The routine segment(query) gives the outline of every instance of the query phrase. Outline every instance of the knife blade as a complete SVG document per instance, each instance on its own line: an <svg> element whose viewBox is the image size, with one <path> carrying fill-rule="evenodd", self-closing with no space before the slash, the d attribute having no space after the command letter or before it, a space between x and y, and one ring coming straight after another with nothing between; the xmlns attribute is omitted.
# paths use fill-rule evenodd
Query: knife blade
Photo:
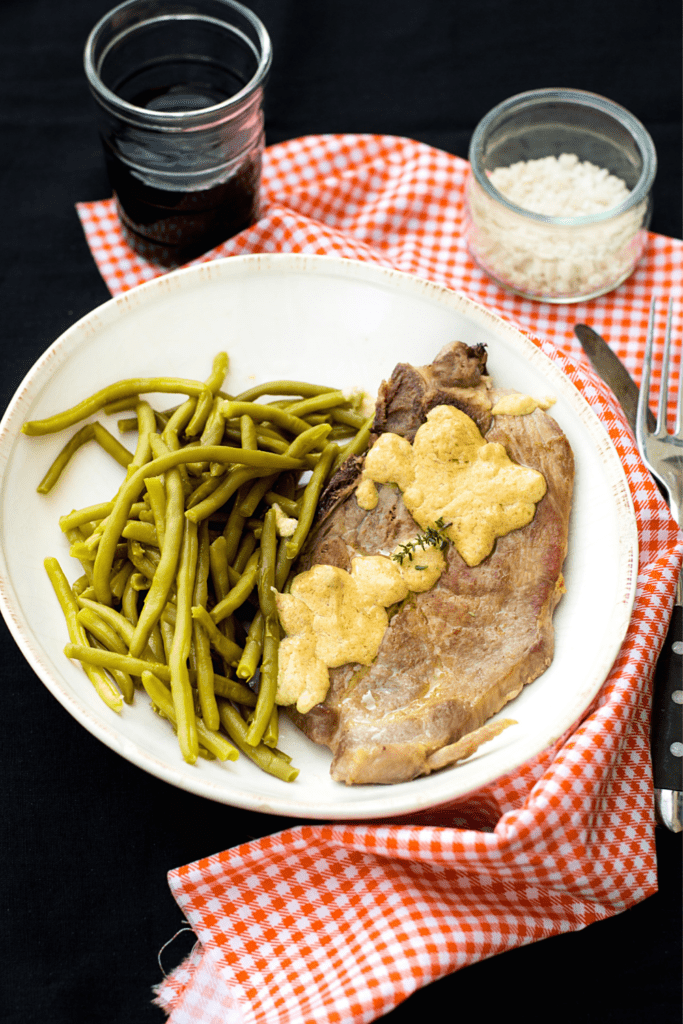
<svg viewBox="0 0 683 1024"><path fill-rule="evenodd" d="M654 680L650 738L657 821L673 832L680 832L683 826L683 719L681 715L683 700L682 666L683 656L681 582L679 578L674 609L666 639L657 663ZM606 342L593 328L584 324L576 324L574 331L595 371L614 393L634 431L639 389L619 359ZM656 426L654 417L648 409L648 422L651 430Z"/></svg>
<svg viewBox="0 0 683 1024"><path fill-rule="evenodd" d="M593 368L614 393L634 433L639 389L618 357L603 338L591 327L585 324L575 324L574 331ZM655 428L655 418L648 409L648 424L651 430Z"/></svg>

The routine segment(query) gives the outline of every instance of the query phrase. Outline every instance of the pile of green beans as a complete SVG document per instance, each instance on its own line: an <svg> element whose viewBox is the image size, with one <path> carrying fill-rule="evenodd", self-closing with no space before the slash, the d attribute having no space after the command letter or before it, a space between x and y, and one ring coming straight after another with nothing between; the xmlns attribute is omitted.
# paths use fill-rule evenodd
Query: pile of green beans
<svg viewBox="0 0 683 1024"><path fill-rule="evenodd" d="M24 434L39 436L74 427L93 414L135 413L118 421L120 432L136 431L137 441L133 453L96 421L77 427L37 488L41 494L50 492L79 448L93 439L126 470L115 496L61 516L60 525L84 571L72 585L56 558L45 558L45 567L67 623L66 657L79 661L100 697L114 712L133 702L136 688L146 690L154 710L175 730L183 759L193 765L199 757L230 761L241 752L268 773L290 783L299 773L278 746L278 709L275 703L281 630L275 594L285 590L310 529L323 487L346 458L367 449L372 421L359 412L360 399L348 400L340 390L296 381L269 381L233 397L221 390L228 370L228 354L219 352L206 382L174 378L136 378L117 382L62 413L23 425ZM163 393L186 396L179 406L156 411L142 395ZM296 521L280 533L283 518Z"/></svg>

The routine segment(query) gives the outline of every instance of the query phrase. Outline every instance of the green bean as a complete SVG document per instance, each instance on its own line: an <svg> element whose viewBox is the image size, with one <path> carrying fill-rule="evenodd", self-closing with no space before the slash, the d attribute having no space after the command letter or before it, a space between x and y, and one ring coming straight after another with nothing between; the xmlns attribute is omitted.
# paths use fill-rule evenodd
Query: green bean
<svg viewBox="0 0 683 1024"><path fill-rule="evenodd" d="M269 491L263 496L267 504L272 505L277 504L286 516L297 518L299 514L300 507L300 503L275 492Z"/></svg>
<svg viewBox="0 0 683 1024"><path fill-rule="evenodd" d="M271 507L264 517L260 548L258 584L259 606L267 622L271 619L277 617L277 611L274 592L275 566L277 545L276 518L275 512Z"/></svg>
<svg viewBox="0 0 683 1024"><path fill-rule="evenodd" d="M188 519L197 522L208 517L223 507L229 498L247 481L262 476L269 476L268 471L247 467L234 470L225 477L210 495L196 505L186 510L185 514ZM255 452L251 454L261 454Z"/></svg>
<svg viewBox="0 0 683 1024"><path fill-rule="evenodd" d="M82 528L75 527L64 530L64 533L71 546L83 541ZM93 585L93 562L88 559L82 559L81 566L89 581L89 585ZM116 553L112 552L112 565Z"/></svg>
<svg viewBox="0 0 683 1024"><path fill-rule="evenodd" d="M160 661L165 655L162 635L161 637L160 623L157 621L150 634L147 646L142 653L143 660L149 656L149 660Z"/></svg>
<svg viewBox="0 0 683 1024"><path fill-rule="evenodd" d="M179 438L179 433L183 431L195 411L196 405L196 399L190 398L178 406L169 418L161 434L161 440L169 451L178 451L182 447ZM192 489L189 479L187 465L181 464L178 468L183 484L184 489L188 494ZM153 453L156 457L158 453L154 448L154 440L150 438L153 445Z"/></svg>
<svg viewBox="0 0 683 1024"><path fill-rule="evenodd" d="M195 437L202 432L212 408L214 399L211 391L207 390L198 398L194 412L185 429L186 437Z"/></svg>
<svg viewBox="0 0 683 1024"><path fill-rule="evenodd" d="M221 722L225 730L239 749L264 771L286 782L293 782L300 772L295 768L278 752L269 748L262 743L256 746L249 744L247 740L247 727L237 710L224 700L219 699L218 703Z"/></svg>
<svg viewBox="0 0 683 1024"><path fill-rule="evenodd" d="M30 436L37 436L57 432L67 428L101 410L112 401L130 396L137 396L143 393L179 393L199 397L208 390L201 382L177 378L157 377L122 380L101 390L69 409L41 420L28 421L22 425L22 432Z"/></svg>
<svg viewBox="0 0 683 1024"><path fill-rule="evenodd" d="M123 398L112 401L107 403L102 407L102 411L107 415L115 415L121 412L134 410L139 400L138 394L134 393ZM134 423L137 427L137 416Z"/></svg>
<svg viewBox="0 0 683 1024"><path fill-rule="evenodd" d="M247 740L247 726L239 713L225 700L218 699L218 708L221 724L230 738L251 761L270 775L274 775L286 782L293 782L299 773L298 768L294 768L281 754L271 750L263 742L253 747Z"/></svg>
<svg viewBox="0 0 683 1024"><path fill-rule="evenodd" d="M92 424L87 424L78 430L61 450L36 489L38 493L47 494L55 485L71 459L78 449L94 438L94 428Z"/></svg>
<svg viewBox="0 0 683 1024"><path fill-rule="evenodd" d="M112 576L110 583L112 593L114 597L121 599L130 576L134 569L134 567L130 561L126 560L122 567Z"/></svg>
<svg viewBox="0 0 683 1024"><path fill-rule="evenodd" d="M237 678L249 680L254 677L260 661L263 648L264 618L260 608L251 622L242 656L237 667L236 672Z"/></svg>
<svg viewBox="0 0 683 1024"><path fill-rule="evenodd" d="M340 467L350 456L363 454L368 445L374 419L374 415L365 420L364 424L351 440L345 445L341 447L333 463L331 473L335 473Z"/></svg>
<svg viewBox="0 0 683 1024"><path fill-rule="evenodd" d="M315 413L335 407L343 404L348 401L341 390L324 393L319 395L306 398L289 406L287 411L292 415L303 418L307 418L311 413Z"/></svg>
<svg viewBox="0 0 683 1024"><path fill-rule="evenodd" d="M257 541L254 532L248 532L243 536L232 566L235 573L240 577L244 571L248 561L257 545ZM230 567L228 567L228 574L230 578ZM230 579L231 585L234 586L234 582Z"/></svg>
<svg viewBox="0 0 683 1024"><path fill-rule="evenodd" d="M168 663L173 642L174 628L168 621L161 619L159 623L160 631L162 638L162 643L164 651L165 663ZM169 675L169 683L170 681L170 673Z"/></svg>
<svg viewBox="0 0 683 1024"><path fill-rule="evenodd" d="M252 516L266 492L271 488L272 484L276 481L279 474L276 473L269 476L258 479L251 487L247 495L240 505L240 514L246 518Z"/></svg>
<svg viewBox="0 0 683 1024"><path fill-rule="evenodd" d="M68 514L59 518L59 525L63 532L93 522L106 518L110 513L114 507L113 502L103 502L79 510L75 510Z"/></svg>
<svg viewBox="0 0 683 1024"><path fill-rule="evenodd" d="M117 426L120 433L126 433L138 429L139 423L137 417L128 417L117 421ZM156 424L156 417L155 422Z"/></svg>
<svg viewBox="0 0 683 1024"><path fill-rule="evenodd" d="M313 449L324 447L326 440L331 428L328 424L321 424L319 425L310 427L304 432L296 437L288 447L286 453L290 457L301 458Z"/></svg>
<svg viewBox="0 0 683 1024"><path fill-rule="evenodd" d="M297 435L309 429L309 424L303 419L292 416L285 411L272 406L249 402L233 402L223 402L223 411L226 419L248 415L256 422L268 422L276 424L288 432Z"/></svg>
<svg viewBox="0 0 683 1024"><path fill-rule="evenodd" d="M136 411L138 434L138 441L135 453L128 467L128 475L132 474L135 470L149 461L151 457L151 450L150 435L156 432L156 418L150 404L144 401L136 404Z"/></svg>
<svg viewBox="0 0 683 1024"><path fill-rule="evenodd" d="M84 541L78 541L70 546L69 551L70 556L79 560L83 565L89 561L94 563L95 554L93 549L87 545Z"/></svg>
<svg viewBox="0 0 683 1024"><path fill-rule="evenodd" d="M279 711L278 706L274 705L263 739L264 744L271 749L277 748L279 737Z"/></svg>
<svg viewBox="0 0 683 1024"><path fill-rule="evenodd" d="M210 613L211 618L216 625L237 610L247 599L256 585L259 571L259 562L258 553L254 552L251 556L239 581L229 592L226 597L213 607Z"/></svg>
<svg viewBox="0 0 683 1024"><path fill-rule="evenodd" d="M279 541L275 571L275 587L279 592L283 592L286 588L288 577L292 566L296 557L290 558L287 554L287 548L288 538L284 537Z"/></svg>
<svg viewBox="0 0 683 1024"><path fill-rule="evenodd" d="M217 601L222 600L228 593L230 586L228 575L228 571L227 560L225 556L226 544L225 537L222 535L212 542L210 546L210 565L211 575L215 596Z"/></svg>
<svg viewBox="0 0 683 1024"><path fill-rule="evenodd" d="M214 396L216 395L224 382L229 368L229 358L227 352L221 351L214 357L211 374L205 383Z"/></svg>
<svg viewBox="0 0 683 1024"><path fill-rule="evenodd" d="M277 380L258 385L241 393L235 397L235 401L244 402L252 402L257 398L267 395L291 395L303 397L310 397L320 394L335 391L330 387L321 386L304 382L288 380Z"/></svg>
<svg viewBox="0 0 683 1024"><path fill-rule="evenodd" d="M254 707L256 703L256 694L247 686L227 677L214 673L214 686L216 697L221 696L231 700L243 706Z"/></svg>
<svg viewBox="0 0 683 1024"><path fill-rule="evenodd" d="M149 576L137 570L131 574L130 583L131 591L137 593L144 591L146 592L150 590L151 580ZM135 615L131 617L131 621L138 622L137 607L136 607Z"/></svg>
<svg viewBox="0 0 683 1024"><path fill-rule="evenodd" d="M283 438L278 438L267 435L258 434L259 448L264 451L285 455L288 451L291 443ZM305 454L301 457L306 468L310 469L314 468L316 461L316 454Z"/></svg>
<svg viewBox="0 0 683 1024"><path fill-rule="evenodd" d="M333 408L330 413L331 417L334 422L352 427L359 430L364 426L365 418L359 413L345 409Z"/></svg>
<svg viewBox="0 0 683 1024"><path fill-rule="evenodd" d="M186 428L186 436L193 437L202 432L212 411L215 396L223 382L227 373L229 362L227 353L221 352L216 355L213 361L211 374L205 383L207 391L199 397L194 413Z"/></svg>
<svg viewBox="0 0 683 1024"><path fill-rule="evenodd" d="M256 428L253 418L246 413L239 417L240 429L241 446L246 449L254 450L258 448L258 444Z"/></svg>
<svg viewBox="0 0 683 1024"><path fill-rule="evenodd" d="M95 649L84 644L68 643L64 649L66 657L74 660L78 660L87 665L109 669L114 668L127 672L131 675L141 677L142 671L151 670L165 681L170 681L170 671L167 665L142 659L133 658L128 655L121 655L115 652Z"/></svg>
<svg viewBox="0 0 683 1024"><path fill-rule="evenodd" d="M264 745L272 749L277 747L279 732L279 708L275 705L274 706L261 741ZM255 711L251 711L246 720L247 727L250 727L254 719Z"/></svg>
<svg viewBox="0 0 683 1024"><path fill-rule="evenodd" d="M128 557L133 564L136 570L149 581L146 588L142 589L148 589L155 576L157 567L150 557L151 549L144 549L138 541L128 539Z"/></svg>
<svg viewBox="0 0 683 1024"><path fill-rule="evenodd" d="M182 545L177 574L177 617L169 660L171 675L171 690L177 721L179 743L184 760L191 764L195 763L198 752L197 728L187 662L190 650L192 631L191 605L195 579L198 548L197 525L186 518L184 527Z"/></svg>
<svg viewBox="0 0 683 1024"><path fill-rule="evenodd" d="M132 678L126 673L114 668L108 670L118 688L123 696L125 703L132 704L134 695L135 688ZM100 641L92 634L90 634L89 641L93 648L98 649L107 650L106 645Z"/></svg>
<svg viewBox="0 0 683 1024"><path fill-rule="evenodd" d="M287 556L292 559L296 558L299 553L309 531L315 514L319 497L336 453L335 447L331 445L324 450L316 467L312 473L303 495L297 526L293 535L287 542L286 548Z"/></svg>
<svg viewBox="0 0 683 1024"><path fill-rule="evenodd" d="M158 541L159 549L163 550L165 534L166 500L166 490L165 479L161 476L147 478L145 482L146 490L156 529Z"/></svg>
<svg viewBox="0 0 683 1024"><path fill-rule="evenodd" d="M156 528L152 524L134 520L128 520L122 532L121 536L127 539L136 540L141 543L152 546L159 547Z"/></svg>
<svg viewBox="0 0 683 1024"><path fill-rule="evenodd" d="M128 449L122 446L103 428L98 424L89 424L72 437L72 441L67 444L55 461L37 489L41 493L47 494L54 485L69 460L74 453L85 441L94 439L100 442L105 435L114 445L106 443L101 446L122 465L127 466L132 457ZM86 526L89 521L73 513L71 517L62 517L68 518L69 526L76 524ZM118 451L113 447L118 445Z"/></svg>
<svg viewBox="0 0 683 1024"><path fill-rule="evenodd" d="M97 614L118 634L128 649L134 630L134 626L124 613L119 612L108 606L104 606L84 596L86 595L80 595L77 599L79 607L92 609Z"/></svg>
<svg viewBox="0 0 683 1024"><path fill-rule="evenodd" d="M166 475L166 519L164 529L165 540L158 568L154 575L151 588L143 605L131 647L131 655L137 657L143 650L152 627L159 618L167 601L170 590L174 581L181 551L184 525L184 505L185 501L181 478L176 469L170 469Z"/></svg>
<svg viewBox="0 0 683 1024"><path fill-rule="evenodd" d="M215 475L203 480L189 495L186 503L187 508L191 508L199 504L215 492L222 482L220 475ZM224 467L221 467L221 473L224 474Z"/></svg>
<svg viewBox="0 0 683 1024"><path fill-rule="evenodd" d="M228 565L233 563L238 550L243 530L243 525L246 518L240 511L240 506L252 486L250 482L245 482L237 492L223 532L225 540L225 558Z"/></svg>
<svg viewBox="0 0 683 1024"><path fill-rule="evenodd" d="M124 468L128 468L133 459L131 452L123 445L103 426L98 422L93 423L94 438L98 444L120 464Z"/></svg>
<svg viewBox="0 0 683 1024"><path fill-rule="evenodd" d="M201 436L201 442L202 446L218 444L222 442L225 425L225 421L222 412L222 400L214 398L212 409Z"/></svg>
<svg viewBox="0 0 683 1024"><path fill-rule="evenodd" d="M65 618L69 637L72 644L82 646L89 651L94 650L87 645L87 638L83 627L78 620L79 605L57 560L53 558L47 558L43 563ZM120 712L124 701L113 683L100 666L88 664L85 671L99 696L113 711Z"/></svg>
<svg viewBox="0 0 683 1024"><path fill-rule="evenodd" d="M257 541L260 540L262 529L262 522L259 518L251 517L245 521L245 528L252 534Z"/></svg>
<svg viewBox="0 0 683 1024"><path fill-rule="evenodd" d="M139 469L121 485L98 548L94 569L95 590L99 601L104 604L111 604L111 593L109 585L109 575L117 543L132 504L139 496L148 477L156 476L185 462L192 461L195 450L206 454L207 460L212 461L252 465L264 470L264 475L276 468L289 469L297 468L302 463L298 460L259 451L247 451L228 448L224 446L208 446L204 449L180 450L158 457Z"/></svg>
<svg viewBox="0 0 683 1024"><path fill-rule="evenodd" d="M142 676L142 684L153 702L161 711L164 716L177 726L180 740L180 722L174 702L168 689L151 671L145 671ZM228 760L233 761L238 758L238 752L228 740L221 734L209 728L199 719L193 715L194 723L198 738L204 747L222 761Z"/></svg>
<svg viewBox="0 0 683 1024"><path fill-rule="evenodd" d="M346 441L355 437L358 432L357 428L340 424L333 424L327 440L331 442Z"/></svg>
<svg viewBox="0 0 683 1024"><path fill-rule="evenodd" d="M267 616L265 620L263 639L263 652L261 662L258 696L254 716L247 733L247 741L250 746L256 746L261 742L275 705L275 697L277 685L278 667L278 653L280 638L280 626L277 616Z"/></svg>
<svg viewBox="0 0 683 1024"><path fill-rule="evenodd" d="M192 597L193 639L195 652L196 670L195 684L198 694L202 718L206 727L216 731L219 727L219 719L214 690L214 670L211 656L209 635L203 622L196 619L194 615L194 607L199 605L204 611L208 598L208 579L210 567L209 538L208 521L204 521L199 528L198 537L199 542L195 584Z"/></svg>
<svg viewBox="0 0 683 1024"><path fill-rule="evenodd" d="M228 665L237 666L243 649L222 634L204 606L196 605L191 608L192 617L195 623L201 625L205 631L211 644L226 662Z"/></svg>
<svg viewBox="0 0 683 1024"><path fill-rule="evenodd" d="M169 418L162 432L161 437L165 445L171 450L177 450L180 444L179 435L185 428L192 417L196 406L196 398L189 398L177 407Z"/></svg>
<svg viewBox="0 0 683 1024"><path fill-rule="evenodd" d="M72 584L71 588L74 595L77 598L88 591L92 590L88 581L88 577L84 574Z"/></svg>
<svg viewBox="0 0 683 1024"><path fill-rule="evenodd" d="M127 648L119 636L99 615L89 608L82 608L77 615L77 619L84 628L108 650L115 651L120 654L127 654ZM133 700L134 688L130 674L121 670L111 669L112 674L121 692L126 703L131 704Z"/></svg>

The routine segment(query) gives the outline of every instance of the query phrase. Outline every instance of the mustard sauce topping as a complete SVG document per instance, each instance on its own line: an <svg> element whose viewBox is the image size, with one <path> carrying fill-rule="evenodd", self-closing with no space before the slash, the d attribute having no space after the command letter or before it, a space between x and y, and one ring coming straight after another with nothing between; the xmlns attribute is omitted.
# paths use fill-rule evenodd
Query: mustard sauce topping
<svg viewBox="0 0 683 1024"><path fill-rule="evenodd" d="M294 578L289 593L279 593L276 598L280 620L287 636L280 642L276 704L295 705L300 713L305 713L324 699L329 688L329 668L349 663L368 665L374 660L389 622L387 608L407 597L410 591L419 592L430 589L442 573L445 565L443 553L435 547L420 548L418 540L413 557L397 562L393 556L357 556L352 559L350 572L330 565L316 565Z"/></svg>
<svg viewBox="0 0 683 1024"><path fill-rule="evenodd" d="M535 399L530 396L521 394L511 394L503 397L496 402L491 410L492 415L526 415L531 413L538 408L546 410L554 404L555 399L550 397Z"/></svg>
<svg viewBox="0 0 683 1024"><path fill-rule="evenodd" d="M475 566L490 554L497 538L528 524L534 516L536 503L545 495L546 485L542 474L511 462L502 444L486 442L472 419L453 406L439 406L428 413L427 420L418 430L412 445L405 439L390 433L381 434L367 455L361 481L356 493L358 504L368 510L375 507L377 500L376 483L395 483L402 492L405 505L418 524L425 529L440 520L445 521L444 531L468 565Z"/></svg>

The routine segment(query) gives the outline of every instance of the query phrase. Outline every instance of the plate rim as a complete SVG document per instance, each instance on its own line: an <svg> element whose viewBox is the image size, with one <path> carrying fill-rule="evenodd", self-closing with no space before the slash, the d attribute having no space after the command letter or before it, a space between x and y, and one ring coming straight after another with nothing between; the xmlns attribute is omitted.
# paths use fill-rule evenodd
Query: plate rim
<svg viewBox="0 0 683 1024"><path fill-rule="evenodd" d="M34 363L16 389L0 421L0 490L5 491L5 469L17 438L16 421L25 422L20 410L40 392L32 393L46 366L57 358L68 360L70 341L80 338L86 325L96 332L164 292L178 290L248 270L304 273L310 271L361 279L367 284L397 285L473 318L495 334L507 336L517 351L524 350L528 358L573 392L573 406L592 436L597 432L603 438L602 461L608 474L620 528L620 573L624 576L618 591L622 598L610 619L612 641L595 670L602 680L594 685L589 701L572 710L573 719L565 724L516 765L520 767L576 727L603 685L625 639L636 596L639 542L635 511L626 471L604 423L565 371L520 328L462 292L412 274L365 261L319 254L267 253L233 256L178 269L145 282L97 305L59 335ZM25 659L46 688L73 717L96 738L141 769L174 786L219 803L257 812L307 819L339 820L381 819L425 811L465 799L502 776L499 770L475 785L445 797L392 801L392 786L381 787L366 801L317 808L293 796L280 798L238 790L232 797L204 776L189 781L181 771L117 732L115 726L99 720L53 676L49 665L42 662L40 646L32 643L33 632L26 633L12 606L13 589L3 552L0 548L0 612Z"/></svg>

